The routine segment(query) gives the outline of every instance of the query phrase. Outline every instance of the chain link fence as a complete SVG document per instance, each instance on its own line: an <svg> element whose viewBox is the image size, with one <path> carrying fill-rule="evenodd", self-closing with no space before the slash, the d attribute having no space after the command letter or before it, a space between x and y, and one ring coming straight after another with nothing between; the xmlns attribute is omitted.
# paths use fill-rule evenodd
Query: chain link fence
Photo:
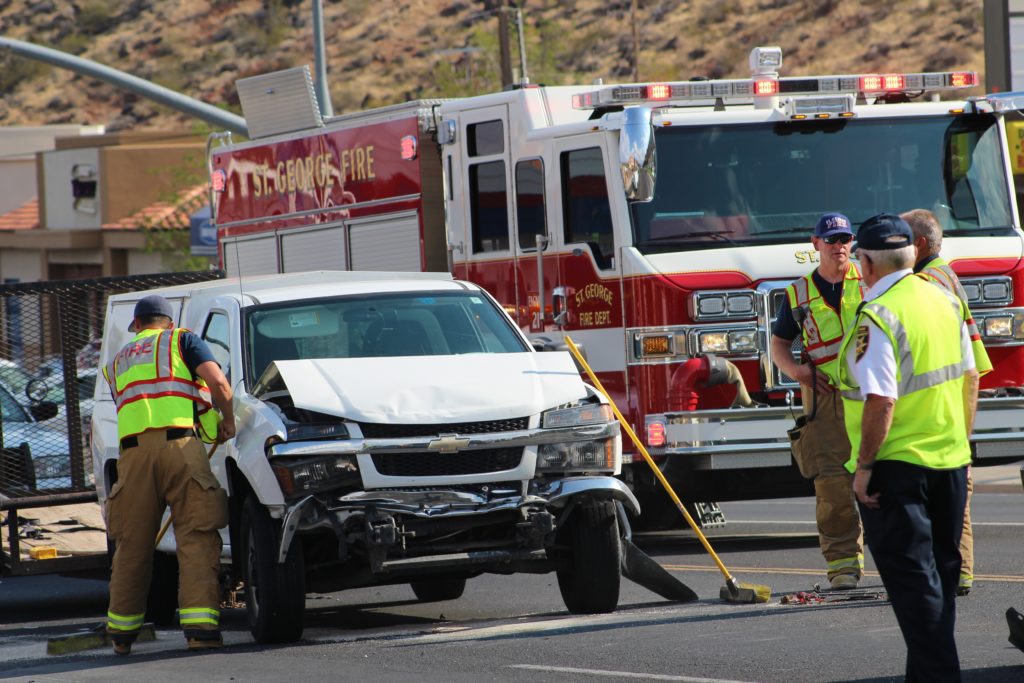
<svg viewBox="0 0 1024 683"><path fill-rule="evenodd" d="M90 428L107 300L112 294L200 282L224 277L220 270L0 285L0 469L0 508L21 506L36 498L61 498L65 494L94 492L90 438Z"/></svg>

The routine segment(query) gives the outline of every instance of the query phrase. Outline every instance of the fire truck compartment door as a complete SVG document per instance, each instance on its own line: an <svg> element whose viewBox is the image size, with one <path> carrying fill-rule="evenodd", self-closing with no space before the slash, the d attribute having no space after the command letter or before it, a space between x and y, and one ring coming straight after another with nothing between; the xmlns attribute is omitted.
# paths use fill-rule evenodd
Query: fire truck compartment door
<svg viewBox="0 0 1024 683"><path fill-rule="evenodd" d="M285 272L297 272L319 270L348 270L344 226L340 224L330 226L289 230L281 234L282 263Z"/></svg>
<svg viewBox="0 0 1024 683"><path fill-rule="evenodd" d="M242 275L248 276L279 273L279 266L277 237L274 233L250 237L231 238L222 241L222 245L226 274L230 277Z"/></svg>
<svg viewBox="0 0 1024 683"><path fill-rule="evenodd" d="M391 216L384 220L350 221L349 226L351 269L363 271L402 271L417 272L423 270L420 247L421 243L419 218L415 211L404 214Z"/></svg>

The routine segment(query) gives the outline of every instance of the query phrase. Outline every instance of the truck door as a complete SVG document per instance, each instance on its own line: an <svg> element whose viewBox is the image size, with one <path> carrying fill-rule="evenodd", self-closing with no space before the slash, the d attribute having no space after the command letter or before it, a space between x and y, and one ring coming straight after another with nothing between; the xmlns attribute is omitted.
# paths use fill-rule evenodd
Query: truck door
<svg viewBox="0 0 1024 683"><path fill-rule="evenodd" d="M563 334L567 333L585 348L590 365L616 400L625 396L625 370L623 298L620 256L624 236L620 231L629 230L621 184L612 185L614 164L605 136L589 135L560 141L555 146L557 182L557 194L558 228L553 231L559 257L558 284L550 293L555 317Z"/></svg>
<svg viewBox="0 0 1024 683"><path fill-rule="evenodd" d="M550 181L548 167L543 157L517 159L514 165L514 225L517 283L516 321L527 334L549 337L558 328L554 320L552 294L558 283L558 256L550 226L559 224L557 217L547 215L551 208L547 198L552 186L557 193L558 181L557 172Z"/></svg>
<svg viewBox="0 0 1024 683"><path fill-rule="evenodd" d="M508 120L508 107L502 105L460 113L459 117L461 170L458 176L462 182L452 182L454 192L462 193L463 201L452 202L464 210L466 237L461 246L465 267L465 278L482 286L510 313L516 310L516 279L511 237L513 219ZM456 268L456 274L462 276L460 269Z"/></svg>

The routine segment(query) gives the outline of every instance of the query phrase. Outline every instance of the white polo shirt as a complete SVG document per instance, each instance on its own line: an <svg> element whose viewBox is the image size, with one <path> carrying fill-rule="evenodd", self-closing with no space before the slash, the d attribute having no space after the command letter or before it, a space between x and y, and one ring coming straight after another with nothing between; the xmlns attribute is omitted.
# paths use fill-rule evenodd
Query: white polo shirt
<svg viewBox="0 0 1024 683"><path fill-rule="evenodd" d="M857 343L851 343L848 347L846 361L865 398L870 394L896 399L898 395L895 353L889 339L870 318L861 317L857 327L866 327L866 333L862 355L857 359ZM879 297L902 278L913 275L912 269L903 269L889 274L878 280L865 294L864 301L869 302ZM967 370L975 369L975 362L969 334L966 325L961 323L961 343ZM854 334L861 334L858 329Z"/></svg>

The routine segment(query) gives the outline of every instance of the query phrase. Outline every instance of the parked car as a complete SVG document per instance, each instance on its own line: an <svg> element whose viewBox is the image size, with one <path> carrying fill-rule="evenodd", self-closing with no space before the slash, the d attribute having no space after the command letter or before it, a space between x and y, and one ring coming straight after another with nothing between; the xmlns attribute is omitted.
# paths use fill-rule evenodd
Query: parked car
<svg viewBox="0 0 1024 683"><path fill-rule="evenodd" d="M0 489L15 490L40 490L66 488L70 486L70 460L66 422L60 415L57 404L51 401L44 401L28 405L17 399L10 389L0 383L0 416L2 420L3 444L3 462L0 466Z"/></svg>

